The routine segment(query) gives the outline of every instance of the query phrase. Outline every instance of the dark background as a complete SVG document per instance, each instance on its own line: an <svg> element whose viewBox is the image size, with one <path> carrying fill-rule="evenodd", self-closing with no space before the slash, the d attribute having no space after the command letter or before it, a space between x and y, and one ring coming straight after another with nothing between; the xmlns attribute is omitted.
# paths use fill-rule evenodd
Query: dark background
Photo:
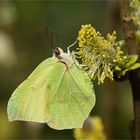
<svg viewBox="0 0 140 140"><path fill-rule="evenodd" d="M73 130L68 130L60 131L54 130L48 127L47 124L32 123L26 122L8 122L6 110L7 108L7 103L13 91L35 68L40 62L47 58L52 56L51 49L45 36L45 26L47 25L50 31L55 31L55 34L58 34L58 42L56 41L56 37L54 37L54 46L58 46L66 50L67 46L73 43L76 39L79 30L82 24L90 23L93 26L105 36L109 32L116 30L118 39L123 39L123 35L121 23L119 17L119 13L116 0L99 0L83 1L85 0L77 1L52 1L38 0L34 1L32 0L22 1L0 0L0 139L45 139L54 140L58 139L73 140ZM129 129L128 129L130 120L131 121L133 113L131 91L130 86L128 81L119 83L106 80L105 84L99 86L95 80L94 84L97 98L95 106L90 115L98 115L102 118L108 139L130 139Z"/></svg>

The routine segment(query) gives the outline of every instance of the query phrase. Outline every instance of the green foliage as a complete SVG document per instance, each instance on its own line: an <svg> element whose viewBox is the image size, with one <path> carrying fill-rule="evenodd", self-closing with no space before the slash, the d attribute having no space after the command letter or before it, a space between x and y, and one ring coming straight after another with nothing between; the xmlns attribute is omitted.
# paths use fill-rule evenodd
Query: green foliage
<svg viewBox="0 0 140 140"><path fill-rule="evenodd" d="M140 63L136 63L137 59L138 59L138 55L130 55L126 58L128 59L126 59L120 63L120 64L115 67L115 71L118 77L120 78L120 77L125 75L126 73L127 72L131 70L132 70L136 69L140 67Z"/></svg>
<svg viewBox="0 0 140 140"><path fill-rule="evenodd" d="M78 128L82 127L84 121L89 114L95 103L95 97L92 83L91 82L87 75L80 67L75 64L75 62L69 54L63 52L63 50L59 48L58 50L60 53L59 55L51 58L49 58L42 62L21 85L19 85L12 95L8 103L8 117L10 121L16 120L31 121L43 123L47 123L51 127L55 129L65 129Z"/></svg>

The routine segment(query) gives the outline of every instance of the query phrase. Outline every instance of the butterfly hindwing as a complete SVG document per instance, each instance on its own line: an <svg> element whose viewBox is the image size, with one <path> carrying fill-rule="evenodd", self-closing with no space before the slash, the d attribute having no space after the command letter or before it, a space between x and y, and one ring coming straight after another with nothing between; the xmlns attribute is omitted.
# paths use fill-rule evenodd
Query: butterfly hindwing
<svg viewBox="0 0 140 140"><path fill-rule="evenodd" d="M71 68L66 69L56 93L54 95L49 104L49 106L48 125L53 128L58 129L68 129L73 128L82 127L84 121L88 116L95 103L95 98L91 81L88 79L87 75L74 64L70 67Z"/></svg>

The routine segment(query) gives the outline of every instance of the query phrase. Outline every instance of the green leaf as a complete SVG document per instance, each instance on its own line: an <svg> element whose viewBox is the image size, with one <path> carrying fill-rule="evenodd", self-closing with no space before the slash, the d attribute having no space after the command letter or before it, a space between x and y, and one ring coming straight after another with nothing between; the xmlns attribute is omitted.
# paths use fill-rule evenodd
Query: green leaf
<svg viewBox="0 0 140 140"><path fill-rule="evenodd" d="M122 70L119 66L115 66L115 71L121 71Z"/></svg>
<svg viewBox="0 0 140 140"><path fill-rule="evenodd" d="M136 39L140 42L140 30L139 30L135 32Z"/></svg>
<svg viewBox="0 0 140 140"><path fill-rule="evenodd" d="M127 60L123 66L123 67L127 68L131 66L130 65L134 64L137 60L138 59L138 55L129 55L127 59Z"/></svg>
<svg viewBox="0 0 140 140"><path fill-rule="evenodd" d="M121 76L124 76L125 75L128 70L129 72L129 69L124 69L126 70L121 71Z"/></svg>
<svg viewBox="0 0 140 140"><path fill-rule="evenodd" d="M121 75L125 75L127 71L133 70L139 68L140 68L140 63L136 63L130 66L130 67L126 69L121 71Z"/></svg>
<svg viewBox="0 0 140 140"><path fill-rule="evenodd" d="M136 69L140 67L140 63L136 63L132 65L127 69L132 70Z"/></svg>
<svg viewBox="0 0 140 140"><path fill-rule="evenodd" d="M8 103L8 107L7 109L8 113L8 117L10 121L18 120L27 121L31 121L43 123L47 123L51 127L58 130L62 129L81 128L84 121L88 116L95 103L95 97L92 83L85 72L83 71L74 63L71 65L66 64L64 56L63 62L57 58L49 58L42 62L21 85L19 85L12 95ZM71 58L65 57L69 60ZM65 52L63 55L67 55Z"/></svg>

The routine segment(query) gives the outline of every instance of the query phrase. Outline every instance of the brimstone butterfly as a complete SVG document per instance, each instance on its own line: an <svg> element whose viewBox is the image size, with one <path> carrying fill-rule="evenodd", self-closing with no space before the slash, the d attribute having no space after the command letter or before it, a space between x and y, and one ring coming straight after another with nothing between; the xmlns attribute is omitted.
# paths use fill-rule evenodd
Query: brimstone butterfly
<svg viewBox="0 0 140 140"><path fill-rule="evenodd" d="M84 121L88 116L95 103L95 97L92 83L85 72L76 64L76 60L73 59L72 54L68 53L64 53L61 48L55 48L53 52L53 57L47 59L42 62L30 75L25 81L18 86L14 92L9 100L7 109L9 121L19 120L26 121L31 121L43 123L47 123L51 127L55 129L62 129L81 128Z"/></svg>

